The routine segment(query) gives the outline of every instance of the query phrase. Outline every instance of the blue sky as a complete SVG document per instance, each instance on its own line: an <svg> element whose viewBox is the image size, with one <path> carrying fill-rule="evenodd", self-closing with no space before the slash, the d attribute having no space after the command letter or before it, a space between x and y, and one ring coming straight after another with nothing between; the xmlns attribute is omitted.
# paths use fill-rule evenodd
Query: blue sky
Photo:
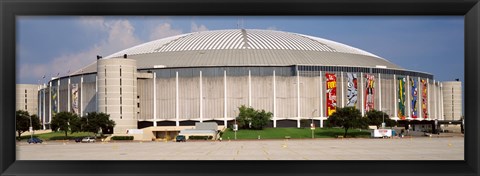
<svg viewBox="0 0 480 176"><path fill-rule="evenodd" d="M43 82L42 76L67 75L68 71L73 72L95 61L97 55L107 56L121 50L149 41L179 34L198 31L224 29L236 29L239 24L247 29L268 29L299 33L332 40L352 46L367 51L384 58L406 69L432 73L437 81L450 81L458 78L464 81L464 16L382 16L356 16L352 17L344 16L297 16L293 17L283 16L254 16L240 17L234 16L212 17L199 16L193 17L184 16L168 17L139 16L131 17L112 16L106 17L85 17L69 16L61 17L43 16L27 17L17 17L17 83L25 83L34 84Z"/></svg>

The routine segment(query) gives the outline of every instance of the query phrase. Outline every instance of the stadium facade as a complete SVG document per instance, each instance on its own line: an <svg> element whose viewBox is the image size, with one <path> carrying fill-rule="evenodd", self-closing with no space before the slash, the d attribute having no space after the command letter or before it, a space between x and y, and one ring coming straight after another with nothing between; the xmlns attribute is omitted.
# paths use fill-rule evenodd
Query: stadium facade
<svg viewBox="0 0 480 176"><path fill-rule="evenodd" d="M274 117L269 125L273 127L302 127L302 120L313 120L320 127L336 107L355 106L363 114L372 109L385 111L393 119L403 121L417 120L422 121L443 120L442 84L434 79L433 74L405 69L383 58L359 49L326 39L294 33L279 31L248 29L232 29L189 33L153 41L132 47L103 58L97 56L97 61L69 75L54 78L39 88L39 115L46 129L55 113L63 111L73 112L83 116L90 112L106 112L117 123L113 133L124 133L129 129L137 129L153 126L169 126L173 127L192 126L197 122L216 122L220 125L232 124L240 106L244 105L272 112Z"/></svg>

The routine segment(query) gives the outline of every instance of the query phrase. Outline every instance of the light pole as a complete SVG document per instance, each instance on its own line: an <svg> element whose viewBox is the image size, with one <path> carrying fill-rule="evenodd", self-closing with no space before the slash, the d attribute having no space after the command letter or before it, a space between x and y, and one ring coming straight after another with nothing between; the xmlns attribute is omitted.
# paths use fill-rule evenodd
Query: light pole
<svg viewBox="0 0 480 176"><path fill-rule="evenodd" d="M382 109L382 129L386 128L385 127L385 123L384 118L385 113L388 112L388 109L384 109L383 111Z"/></svg>
<svg viewBox="0 0 480 176"><path fill-rule="evenodd" d="M238 127L236 120L236 111L234 108L234 123L233 127L234 133L234 138L236 141L237 137L237 133Z"/></svg>
<svg viewBox="0 0 480 176"><path fill-rule="evenodd" d="M382 128L386 127L385 126L384 117L384 112L382 110Z"/></svg>
<svg viewBox="0 0 480 176"><path fill-rule="evenodd" d="M29 130L30 130L31 138L30 139L34 138L33 137L33 130L32 123L31 116L29 116L30 121L30 125Z"/></svg>

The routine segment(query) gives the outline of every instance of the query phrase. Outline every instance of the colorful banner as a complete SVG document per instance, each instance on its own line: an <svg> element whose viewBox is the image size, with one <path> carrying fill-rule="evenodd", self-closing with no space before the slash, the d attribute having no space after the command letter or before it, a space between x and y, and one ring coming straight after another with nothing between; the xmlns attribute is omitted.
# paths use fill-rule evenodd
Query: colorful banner
<svg viewBox="0 0 480 176"><path fill-rule="evenodd" d="M72 104L71 104L73 112L74 113L78 114L78 84L71 84L71 90Z"/></svg>
<svg viewBox="0 0 480 176"><path fill-rule="evenodd" d="M421 80L422 86L422 110L423 114L422 114L424 119L427 119L428 117L428 111L427 106L428 100L427 95L428 97L427 92L427 81L424 79Z"/></svg>
<svg viewBox="0 0 480 176"><path fill-rule="evenodd" d="M365 105L365 112L367 112L374 109L374 87L375 79L374 75L365 74L366 81L365 88L366 88L365 93L365 101L364 99Z"/></svg>
<svg viewBox="0 0 480 176"><path fill-rule="evenodd" d="M418 117L417 108L418 88L417 90L418 82L417 83L416 79L412 79L410 76L411 93L412 98L411 103L411 117L415 119L416 118Z"/></svg>
<svg viewBox="0 0 480 176"><path fill-rule="evenodd" d="M327 107L326 115L329 116L335 112L336 110L336 78L335 74L331 74L327 73L325 74L326 78L326 84L327 88L326 93L326 109Z"/></svg>
<svg viewBox="0 0 480 176"><path fill-rule="evenodd" d="M347 97L347 105L345 106L351 106L356 107L358 93L357 84L357 74L355 73L347 73L348 82L347 85L347 92L348 90Z"/></svg>
<svg viewBox="0 0 480 176"><path fill-rule="evenodd" d="M398 103L397 115L401 120L405 120L405 84L406 79L401 77L399 77L398 79L397 77L398 83L398 93L397 97Z"/></svg>
<svg viewBox="0 0 480 176"><path fill-rule="evenodd" d="M52 106L52 115L55 115L58 111L57 109L58 105L57 92L57 88L56 86L52 86L51 89L51 98L53 99L51 99L53 103L52 102L51 108Z"/></svg>

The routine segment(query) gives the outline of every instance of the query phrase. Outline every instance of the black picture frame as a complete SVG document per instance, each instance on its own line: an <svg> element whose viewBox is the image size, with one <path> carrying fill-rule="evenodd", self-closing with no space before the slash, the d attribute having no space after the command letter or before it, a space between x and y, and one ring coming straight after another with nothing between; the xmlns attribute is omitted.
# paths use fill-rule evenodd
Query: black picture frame
<svg viewBox="0 0 480 176"><path fill-rule="evenodd" d="M480 47L480 5L478 0L227 0L164 0L160 1L144 0L109 0L105 1L85 0L40 0L36 1L28 0L0 0L0 9L1 15L0 26L1 52L0 68L0 175L244 175L248 174L257 175L411 175L479 175L479 135L478 131L479 123L479 98L478 91ZM460 161L15 161L15 83L16 28L15 17L23 15L140 15L323 15L459 15L465 17L465 124L465 161Z"/></svg>

